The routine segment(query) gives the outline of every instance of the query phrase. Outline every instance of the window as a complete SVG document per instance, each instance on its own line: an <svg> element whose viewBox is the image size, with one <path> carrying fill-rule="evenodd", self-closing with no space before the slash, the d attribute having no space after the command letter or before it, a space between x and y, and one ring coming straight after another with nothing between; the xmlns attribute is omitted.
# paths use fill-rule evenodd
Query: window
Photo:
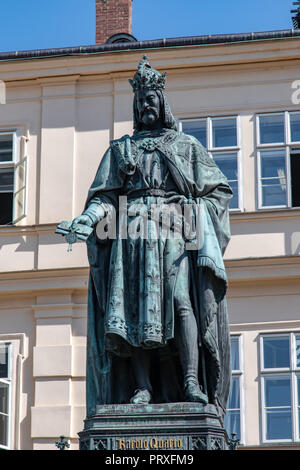
<svg viewBox="0 0 300 470"><path fill-rule="evenodd" d="M242 426L242 398L243 400L242 391L242 383L241 338L240 336L231 336L231 361L232 375L230 393L225 417L224 426L230 438L234 432L239 440L242 441L243 437Z"/></svg>
<svg viewBox="0 0 300 470"><path fill-rule="evenodd" d="M25 216L26 194L26 166L27 158L25 155L25 142L23 136L17 137L17 132L0 132L0 205L1 209L0 216L0 225L4 225L11 224L16 222Z"/></svg>
<svg viewBox="0 0 300 470"><path fill-rule="evenodd" d="M197 138L204 147L212 154L215 161L221 170L226 176L234 194L230 206L230 210L239 209L241 206L240 197L241 199L240 182L240 145L238 117L209 117L204 119L186 120L181 121L181 128L184 133L191 135Z"/></svg>
<svg viewBox="0 0 300 470"><path fill-rule="evenodd" d="M300 207L300 188L298 182L300 174L300 112L282 112L278 113L273 113L257 115L257 145L259 186L258 191L258 202L259 208L286 207Z"/></svg>
<svg viewBox="0 0 300 470"><path fill-rule="evenodd" d="M10 353L10 344L0 342L0 448L9 448L10 420L10 398L11 392Z"/></svg>
<svg viewBox="0 0 300 470"><path fill-rule="evenodd" d="M263 439L265 442L276 441L300 441L300 435L299 429L300 405L300 333L289 333L285 334L263 335L261 338L261 382L263 413Z"/></svg>

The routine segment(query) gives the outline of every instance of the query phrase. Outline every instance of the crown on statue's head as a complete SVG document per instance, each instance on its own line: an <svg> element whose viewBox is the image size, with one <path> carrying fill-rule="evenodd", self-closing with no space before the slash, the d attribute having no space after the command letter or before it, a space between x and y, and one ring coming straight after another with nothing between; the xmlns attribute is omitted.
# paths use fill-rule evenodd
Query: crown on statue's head
<svg viewBox="0 0 300 470"><path fill-rule="evenodd" d="M166 73L161 74L156 70L152 67L148 61L146 56L144 56L138 67L138 69L133 78L133 80L129 79L129 81L132 87L134 92L137 92L138 90L145 89L164 90L165 86L166 77Z"/></svg>

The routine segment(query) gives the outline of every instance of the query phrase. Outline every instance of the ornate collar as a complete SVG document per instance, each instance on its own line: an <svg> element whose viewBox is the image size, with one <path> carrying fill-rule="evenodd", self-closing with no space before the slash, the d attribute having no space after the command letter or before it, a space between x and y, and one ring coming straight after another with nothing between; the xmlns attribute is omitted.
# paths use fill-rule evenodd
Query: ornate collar
<svg viewBox="0 0 300 470"><path fill-rule="evenodd" d="M135 133L132 140L137 147L145 150L152 153L155 149L164 144L173 142L178 135L176 131L169 129L161 129L153 131L142 131Z"/></svg>

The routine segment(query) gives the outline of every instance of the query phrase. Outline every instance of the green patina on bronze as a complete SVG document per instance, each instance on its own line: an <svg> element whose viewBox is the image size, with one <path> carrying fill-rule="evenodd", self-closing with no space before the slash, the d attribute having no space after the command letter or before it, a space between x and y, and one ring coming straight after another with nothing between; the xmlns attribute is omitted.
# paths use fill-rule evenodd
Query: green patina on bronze
<svg viewBox="0 0 300 470"><path fill-rule="evenodd" d="M179 132L163 91L166 77L155 72L144 57L131 84L134 90L134 134L112 141L100 164L87 198L84 213L73 221L94 226L104 217L115 211L119 215L115 239L99 240L94 230L87 240L90 271L88 302L87 361L87 414L92 417L98 405L130 403L136 389L149 389L150 394L141 398L154 403L197 401L215 405L221 418L226 410L231 374L228 318L226 304L227 279L222 257L230 237L228 210L232 192L225 177L202 145L193 137ZM151 204L191 204L195 213L200 214L204 238L198 250L187 250L184 235L180 238L165 237L149 218L145 224L149 234L158 229L158 236L134 239L121 237L122 227L138 221L138 216L132 210L136 204L143 204L150 212ZM127 211L120 213L119 196L127 196Z"/></svg>

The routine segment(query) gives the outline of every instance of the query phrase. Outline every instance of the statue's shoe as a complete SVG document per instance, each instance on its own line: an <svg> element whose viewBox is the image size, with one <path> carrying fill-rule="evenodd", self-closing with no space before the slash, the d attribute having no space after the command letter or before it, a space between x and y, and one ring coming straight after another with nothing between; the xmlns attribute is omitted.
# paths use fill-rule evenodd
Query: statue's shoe
<svg viewBox="0 0 300 470"><path fill-rule="evenodd" d="M135 404L149 404L151 400L152 397L150 392L146 389L139 389L135 391L134 394L130 400L130 403Z"/></svg>
<svg viewBox="0 0 300 470"><path fill-rule="evenodd" d="M199 385L192 382L189 383L185 385L185 397L187 402L199 402L204 404L208 404L208 399L207 395L202 392Z"/></svg>

